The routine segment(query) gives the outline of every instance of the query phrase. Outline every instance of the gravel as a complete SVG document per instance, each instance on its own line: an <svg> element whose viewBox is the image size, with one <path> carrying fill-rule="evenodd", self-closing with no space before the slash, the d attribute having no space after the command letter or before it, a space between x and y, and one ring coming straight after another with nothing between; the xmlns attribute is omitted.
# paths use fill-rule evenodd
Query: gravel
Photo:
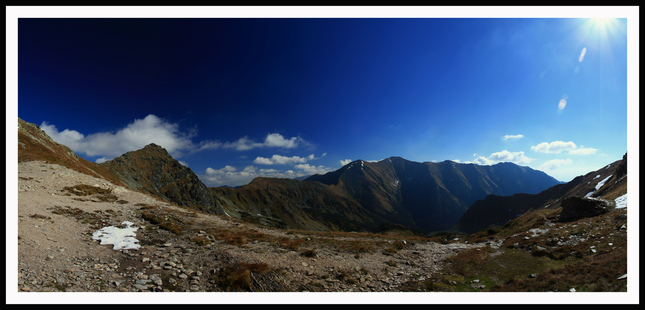
<svg viewBox="0 0 645 310"><path fill-rule="evenodd" d="M254 290L300 292L318 291L337 292L396 292L404 282L429 280L441 267L441 262L461 250L485 245L457 243L442 244L431 242L407 243L404 249L387 256L380 250L357 254L326 245L318 236L314 257L306 257L295 251L276 246L275 242L257 241L238 246L227 244L204 231L200 227L236 230L250 229L275 237L310 238L282 230L267 229L218 216L187 210L157 199L63 167L38 161L18 163L18 241L17 292L220 292L224 291L217 279L218 272L236 262L265 263L273 269L269 274L250 274ZM112 245L101 245L91 236L97 229L108 226L120 226L123 221L132 222L141 245L139 249L112 250ZM140 216L144 205L153 205L194 226L182 235L176 235L152 225ZM87 196L66 195L63 187L85 184L112 190L121 202L102 202ZM200 246L192 241L196 236L206 237L213 242ZM72 216L73 210L86 216L92 215L91 219ZM343 241L360 240L367 241L375 239L348 238L338 238Z"/></svg>

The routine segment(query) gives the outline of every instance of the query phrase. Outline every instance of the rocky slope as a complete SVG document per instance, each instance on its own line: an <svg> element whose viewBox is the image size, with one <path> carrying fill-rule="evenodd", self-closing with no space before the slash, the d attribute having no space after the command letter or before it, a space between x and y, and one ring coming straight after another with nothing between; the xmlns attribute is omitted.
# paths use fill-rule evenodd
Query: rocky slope
<svg viewBox="0 0 645 310"><path fill-rule="evenodd" d="M209 190L189 168L182 165L176 160L171 157L165 149L155 144L150 144L139 150L130 152L106 162L99 164L112 171L119 176L120 181L131 189L151 194L164 200L176 203L180 205L207 212L222 215L223 211L217 203Z"/></svg>
<svg viewBox="0 0 645 310"><path fill-rule="evenodd" d="M404 225L429 232L443 230L453 226L474 202L491 194L502 195L511 195L517 193L537 193L560 182L542 172L509 163L502 163L490 166L483 166L446 161L438 163L421 163L409 161L399 157L392 157L376 163L372 163L359 160L351 163L336 171L307 178L306 181L316 181L341 189L372 213L393 223Z"/></svg>
<svg viewBox="0 0 645 310"><path fill-rule="evenodd" d="M261 224L271 227L324 231L330 230L337 231L369 231L376 228L377 223L369 212L343 191L317 182L304 182L292 179L256 178L252 182L237 189L229 188L210 188L217 202L225 211L227 215L249 222Z"/></svg>
<svg viewBox="0 0 645 310"><path fill-rule="evenodd" d="M300 291L399 291L401 286L411 280L426 279L439 270L441 261L463 250L477 245L460 243L442 244L427 240L418 240L363 234L319 235L304 231L269 229L229 218L176 206L148 195L60 166L38 161L18 163L18 235L17 290L21 292L146 292L150 291L167 292L279 291L283 292ZM109 226L122 227L124 221L132 222L140 248L114 250L111 244L102 245L92 236L98 229ZM93 193L80 194L80 186L96 189Z"/></svg>
<svg viewBox="0 0 645 310"><path fill-rule="evenodd" d="M508 196L496 195L490 195L485 198L475 202L453 227L446 232L459 233L474 233L479 230L499 226L523 214L540 209L559 209L563 200L570 197L601 197L612 200L618 197L626 192L627 179L626 175L627 157L625 153L622 160L616 161L600 169L575 178L568 183L556 185L536 194L517 194Z"/></svg>

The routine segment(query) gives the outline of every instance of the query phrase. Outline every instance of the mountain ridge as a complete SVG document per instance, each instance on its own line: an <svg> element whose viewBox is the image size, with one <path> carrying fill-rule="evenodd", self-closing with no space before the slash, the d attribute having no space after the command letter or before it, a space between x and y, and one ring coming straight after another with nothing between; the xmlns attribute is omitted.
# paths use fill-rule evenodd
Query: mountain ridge
<svg viewBox="0 0 645 310"><path fill-rule="evenodd" d="M475 201L489 194L507 195L520 192L535 193L560 182L543 172L509 163L502 163L491 166L458 163L451 161L435 162L414 162L395 156L374 163L358 160L352 162L335 171L322 175L309 176L305 181L316 181L341 188L369 210L378 214L395 223L429 231L436 231L449 228ZM509 175L516 175L511 179Z"/></svg>
<svg viewBox="0 0 645 310"><path fill-rule="evenodd" d="M173 203L206 212L237 217L271 226L319 230L348 230L369 231L375 229L382 223L391 223L429 232L446 230L454 225L472 204L490 194L504 196L521 192L533 194L560 182L540 171L510 163L501 163L490 166L459 163L452 161L414 163L397 155L375 162L356 160L332 172L309 176L305 180L287 179L257 178L248 184L237 188L207 188L193 171L172 158L165 149L153 143L139 150L129 152L102 164L90 163L96 169L102 169L104 175L134 190L150 194ZM59 151L70 155L75 163L82 159L68 149ZM52 140L41 130L42 141ZM263 212L270 216L257 216Z"/></svg>
<svg viewBox="0 0 645 310"><path fill-rule="evenodd" d="M197 209L189 204L179 209L182 196L172 194L178 183L194 180L192 170L178 170L176 161L160 146L150 145L125 157L123 166L133 183L107 167L81 159L66 146L56 143L35 125L19 121L18 232L19 256L18 291L354 291L527 292L570 292L627 291L627 157L567 182L552 186L536 194L517 193L509 196L491 194L475 202L460 219L458 224L477 232L445 231L432 234L389 221L359 204L343 187L380 203L411 198L410 193L380 193L377 189L387 187L402 188L404 182L435 184L433 188L444 193L458 184L498 185L495 177L473 177L480 169L447 161L424 172L415 171L418 163L407 164L404 159L391 158L380 166L357 161L337 176L340 186L289 179L258 178L239 189L219 188L230 196L212 195L224 214L215 214L216 207ZM115 251L91 241L89 236L98 228L125 224L124 220L135 222L142 250ZM513 218L487 219L491 215L504 215L510 208ZM236 287L229 281L235 274L246 283ZM221 201L228 198L238 214L227 214L233 209ZM398 209L381 204L380 210L392 213ZM482 227L468 226L467 217ZM150 178L150 182L137 183L141 177ZM444 171L443 175L433 175L427 171ZM140 190L130 191L130 186L144 186Z"/></svg>
<svg viewBox="0 0 645 310"><path fill-rule="evenodd" d="M480 230L501 225L523 214L529 213L538 209L559 209L563 200L569 197L598 197L602 196L609 199L614 199L618 197L618 193L626 192L627 153L622 158L600 169L575 178L569 182L556 185L536 194L490 195L483 199L476 201L460 219L457 223L446 231L452 233L474 233ZM605 183L599 184L605 178L609 178ZM597 185L601 187L596 189Z"/></svg>

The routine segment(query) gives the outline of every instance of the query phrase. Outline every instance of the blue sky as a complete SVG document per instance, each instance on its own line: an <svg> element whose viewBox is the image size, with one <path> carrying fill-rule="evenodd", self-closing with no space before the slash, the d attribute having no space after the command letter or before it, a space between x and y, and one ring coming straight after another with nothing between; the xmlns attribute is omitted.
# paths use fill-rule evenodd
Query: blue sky
<svg viewBox="0 0 645 310"><path fill-rule="evenodd" d="M543 171L564 182L621 159L628 148L628 18L586 18L578 12L575 18L424 18L133 18L24 18L17 21L17 117L41 126L53 139L68 146L83 158L100 163L153 142L165 147L171 155L194 171L207 186L241 185L258 176L295 177L335 170L350 160L381 160L395 155L418 162L451 160L486 165L509 161ZM520 10L517 16L525 16L530 12ZM595 10L589 16L602 14Z"/></svg>

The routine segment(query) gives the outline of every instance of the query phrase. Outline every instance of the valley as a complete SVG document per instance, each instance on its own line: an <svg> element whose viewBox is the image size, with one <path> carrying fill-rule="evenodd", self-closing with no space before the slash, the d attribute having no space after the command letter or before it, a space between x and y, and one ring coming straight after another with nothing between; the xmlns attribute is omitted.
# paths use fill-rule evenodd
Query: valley
<svg viewBox="0 0 645 310"><path fill-rule="evenodd" d="M190 169L179 164L162 148L153 144L102 164L93 164L77 156L65 146L54 142L35 126L19 119L17 292L469 292L627 292L627 157L563 184L541 172L511 164L483 166L450 162L417 163L394 157L375 163L355 161L336 171L299 180L259 178L240 188L206 188ZM117 249L93 239L94 232L105 227L122 227L127 220L135 229L138 249ZM585 206L581 212L573 202L576 198Z"/></svg>

